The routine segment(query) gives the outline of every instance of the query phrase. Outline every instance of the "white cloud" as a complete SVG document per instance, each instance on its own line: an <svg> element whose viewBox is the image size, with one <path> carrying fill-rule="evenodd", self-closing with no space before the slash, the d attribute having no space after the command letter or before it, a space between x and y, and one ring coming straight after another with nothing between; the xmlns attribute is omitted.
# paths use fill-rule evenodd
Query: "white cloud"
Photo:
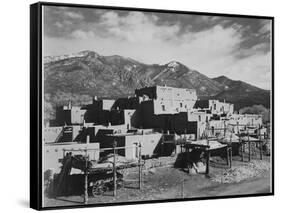
<svg viewBox="0 0 281 213"><path fill-rule="evenodd" d="M94 34L92 31L88 31L88 32L81 30L76 30L72 32L70 36L75 39L93 39L95 35Z"/></svg>
<svg viewBox="0 0 281 213"><path fill-rule="evenodd" d="M100 26L106 28L107 32L113 36L116 36L117 38L124 39L130 42L149 42L156 41L171 38L176 36L180 29L180 28L177 24L171 25L158 25L157 23L158 17L151 15L146 15L141 12L131 12L126 16L121 17L117 13L113 12L107 12L101 16L101 21Z"/></svg>
<svg viewBox="0 0 281 213"><path fill-rule="evenodd" d="M196 69L202 73L210 77L215 77L221 75L225 75L237 80L242 80L264 88L269 89L271 85L271 59L267 43L258 43L250 48L241 48L241 44L244 40L243 34L249 26L242 27L240 24L233 24L227 27L222 25L223 21L220 18L218 24L198 32L193 32L187 26L184 30L179 22L171 24L164 22L160 24L158 17L149 13L145 14L141 12L130 12L126 15L120 15L116 12L110 11L102 14L99 22L85 24L82 28L76 29L69 34L72 39L68 40L63 38L49 40L49 45L46 47L48 54L60 54L58 47L61 47L61 51L75 52L85 49L91 49L103 55L117 54L136 59L146 63L159 63L163 64L173 60L177 60L190 67ZM259 33L265 33L269 31L270 22L264 22ZM68 17L79 18L79 14L72 14L67 13Z"/></svg>
<svg viewBox="0 0 281 213"><path fill-rule="evenodd" d="M259 31L261 33L270 33L271 31L271 21L269 20L263 20L261 24L262 24L262 26Z"/></svg>
<svg viewBox="0 0 281 213"><path fill-rule="evenodd" d="M63 13L65 17L67 17L73 19L83 20L84 18L85 17L81 14L74 12L68 11L64 11Z"/></svg>

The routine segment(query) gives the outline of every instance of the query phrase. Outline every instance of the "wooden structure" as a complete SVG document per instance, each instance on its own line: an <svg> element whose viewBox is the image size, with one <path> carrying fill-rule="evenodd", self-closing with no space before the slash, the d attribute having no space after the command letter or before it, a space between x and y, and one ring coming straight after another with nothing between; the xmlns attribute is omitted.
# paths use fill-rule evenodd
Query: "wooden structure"
<svg viewBox="0 0 281 213"><path fill-rule="evenodd" d="M189 154L190 149L198 149L204 152L206 157L206 174L209 174L210 170L210 159L212 152L217 150L224 149L226 152L226 162L230 167L231 169L232 163L232 150L231 146L225 145L227 144L223 144L216 146L212 146L209 142L213 143L207 139L206 142L207 143L202 143L202 141L186 141L183 145L185 148L187 154Z"/></svg>
<svg viewBox="0 0 281 213"><path fill-rule="evenodd" d="M251 161L251 145L254 143L256 147L260 148L259 149L260 159L261 161L263 157L262 151L263 141L260 136L260 135L256 134L257 138L252 137L248 134L239 134L239 148L241 152L241 157L243 162L244 160L245 145L248 144L248 161Z"/></svg>
<svg viewBox="0 0 281 213"><path fill-rule="evenodd" d="M238 124L238 123L234 126L237 126L238 134L236 134L239 138L238 140L232 139L230 136L230 140L225 142L226 141L219 141L222 143L232 147L233 144L238 144L239 149L242 160L243 162L244 160L244 156L246 143L248 146L248 161L251 161L251 145L254 144L259 150L260 159L262 160L263 156L262 152L262 148L264 141L268 139L269 134L267 133L262 134L260 133L261 127L258 127L254 129L254 132L257 132L255 133L249 131L249 128L253 126ZM238 128L240 126L244 126L245 128L244 127L245 130L241 133ZM224 130L224 136L226 135L226 131L227 127L221 129ZM209 131L211 130L209 129L208 129ZM263 136L263 140L262 138Z"/></svg>
<svg viewBox="0 0 281 213"><path fill-rule="evenodd" d="M88 204L88 192L89 182L88 178L89 174L93 175L97 175L101 172L105 172L112 171L113 177L113 196L117 196L117 171L120 170L129 168L134 167L139 167L138 171L139 173L138 177L138 181L139 189L143 188L142 187L142 170L143 164L141 153L142 146L138 143L138 160L136 161L124 163L118 163L116 157L116 151L119 149L123 149L136 148L135 146L125 147L116 147L116 141L114 141L112 148L96 149L84 149L84 154L83 158L86 160L84 162L85 166L80 164L77 168L77 165L72 165L69 156L71 156L71 153L77 151L81 152L81 149L77 150L71 149L70 150L64 149L63 152L63 160L66 159L68 163L63 165L62 170L59 176L59 184L57 188L56 193L60 190L60 186L65 179L68 174L69 176L72 167L80 170L84 172L84 204ZM100 152L104 151L113 150L113 159L112 166L108 167L109 166L103 167L97 167L98 164L93 164L90 160L88 155L89 151L95 151L95 150Z"/></svg>
<svg viewBox="0 0 281 213"><path fill-rule="evenodd" d="M202 139L201 141L189 140L185 137L178 140L176 140L176 135L174 134L170 134L168 131L167 134L162 133L163 135L162 139L161 140L161 157L163 154L163 145L166 144L173 144L175 149L175 154L177 154L177 150L176 146L180 144L181 150L182 153L184 149L187 155L189 154L189 150L192 149L198 149L204 152L206 157L206 174L209 174L210 168L210 159L211 153L217 150L224 149L226 152L227 161L227 165L232 166L232 149L231 145L225 144L221 144L218 146L212 146L212 141L216 141L217 142L216 138L210 138L206 137L206 143L202 143Z"/></svg>

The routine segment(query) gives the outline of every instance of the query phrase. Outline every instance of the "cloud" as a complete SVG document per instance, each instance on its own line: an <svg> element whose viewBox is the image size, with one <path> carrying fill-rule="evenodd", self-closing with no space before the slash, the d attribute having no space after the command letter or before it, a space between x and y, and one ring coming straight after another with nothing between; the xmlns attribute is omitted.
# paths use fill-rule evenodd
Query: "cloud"
<svg viewBox="0 0 281 213"><path fill-rule="evenodd" d="M146 15L141 12L129 12L127 16L122 16L124 17L119 16L116 12L105 12L101 17L101 21L99 24L99 26L104 28L110 35L120 39L126 40L130 42L149 42L159 40L164 40L169 39L176 36L175 35L179 32L180 28L177 24L169 25L163 25L165 24L159 25L157 24L158 18L154 15Z"/></svg>
<svg viewBox="0 0 281 213"><path fill-rule="evenodd" d="M73 19L79 20L83 20L84 19L83 15L80 14L75 12L68 11L64 11L63 14L63 16L67 18L67 17Z"/></svg>
<svg viewBox="0 0 281 213"><path fill-rule="evenodd" d="M115 11L103 10L96 10L94 17L89 11L83 13L83 9L75 10L70 10L64 9L60 11L52 11L52 16L47 19L46 42L49 42L45 49L47 55L69 53L76 52L81 50L90 49L104 55L117 54L133 58L145 63L158 63L163 64L172 60L176 60L210 77L215 77L221 75L225 75L233 79L246 81L263 88L269 89L271 85L271 51L270 42L271 22L267 20L243 19L239 18L209 16L187 15L169 15L153 13Z"/></svg>
<svg viewBox="0 0 281 213"><path fill-rule="evenodd" d="M261 21L261 23L262 27L260 28L259 33L264 34L269 34L270 36L271 30L271 21L269 20L265 20Z"/></svg>
<svg viewBox="0 0 281 213"><path fill-rule="evenodd" d="M94 39L95 35L92 31L88 31L88 32L81 30L75 30L70 34L70 38L71 37L75 39Z"/></svg>

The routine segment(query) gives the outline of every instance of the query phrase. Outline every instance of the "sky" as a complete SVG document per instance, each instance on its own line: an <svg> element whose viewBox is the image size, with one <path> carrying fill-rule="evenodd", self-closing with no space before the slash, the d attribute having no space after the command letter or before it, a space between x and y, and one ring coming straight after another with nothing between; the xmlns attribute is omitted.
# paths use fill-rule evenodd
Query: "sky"
<svg viewBox="0 0 281 213"><path fill-rule="evenodd" d="M264 89L271 89L271 20L267 19L245 18L204 15L145 12L67 7L44 6L44 56L51 56L75 53L85 50L94 51L101 55L119 55L132 58L146 64L165 64L171 61L177 61L212 78L224 75L234 80L241 80Z"/></svg>

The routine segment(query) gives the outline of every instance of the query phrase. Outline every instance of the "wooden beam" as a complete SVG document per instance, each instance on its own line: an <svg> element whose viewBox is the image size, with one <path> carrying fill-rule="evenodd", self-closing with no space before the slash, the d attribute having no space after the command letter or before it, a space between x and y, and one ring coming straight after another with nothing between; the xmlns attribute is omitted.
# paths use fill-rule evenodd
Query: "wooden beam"
<svg viewBox="0 0 281 213"><path fill-rule="evenodd" d="M141 157L141 143L139 143L139 157L138 155L139 159L139 189L142 189L142 172Z"/></svg>
<svg viewBox="0 0 281 213"><path fill-rule="evenodd" d="M249 134L248 137L248 149L249 155L248 156L248 160L251 161L251 143L249 139Z"/></svg>
<svg viewBox="0 0 281 213"><path fill-rule="evenodd" d="M229 160L230 163L229 164L230 168L232 168L232 146L230 146L229 153L230 157L229 155L230 162Z"/></svg>
<svg viewBox="0 0 281 213"><path fill-rule="evenodd" d="M84 204L88 204L88 161L87 150L85 150L85 164L84 179Z"/></svg>
<svg viewBox="0 0 281 213"><path fill-rule="evenodd" d="M206 160L206 174L209 174L210 170L209 168L210 166L210 151L208 150L206 150L206 155L207 153Z"/></svg>
<svg viewBox="0 0 281 213"><path fill-rule="evenodd" d="M226 150L226 157L227 165L229 165L229 147L227 145Z"/></svg>
<svg viewBox="0 0 281 213"><path fill-rule="evenodd" d="M113 196L115 197L117 193L117 189L116 180L117 182L116 178L117 180L116 175L116 150L117 142L118 141L114 140L113 145L113 154L114 152L113 157L113 181L114 187Z"/></svg>

